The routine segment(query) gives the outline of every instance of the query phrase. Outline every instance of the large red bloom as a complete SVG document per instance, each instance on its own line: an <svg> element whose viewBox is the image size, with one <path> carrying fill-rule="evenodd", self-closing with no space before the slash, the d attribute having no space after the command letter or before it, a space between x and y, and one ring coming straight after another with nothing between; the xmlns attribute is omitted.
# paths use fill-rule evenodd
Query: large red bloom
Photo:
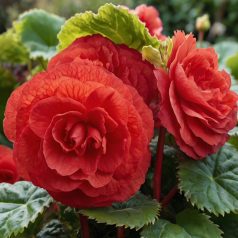
<svg viewBox="0 0 238 238"><path fill-rule="evenodd" d="M18 179L18 174L15 161L13 158L13 153L11 149L7 147L0 145L0 182L13 183L17 181Z"/></svg>
<svg viewBox="0 0 238 238"><path fill-rule="evenodd" d="M96 65L102 67L111 72L124 82L126 84L133 86L143 98L144 100L149 106L158 103L158 91L155 77L153 73L154 67L148 61L143 61L140 53L133 49L131 49L124 45L116 45L108 39L100 35L94 35L90 36L84 37L78 39L72 44L67 48L53 58L48 66L49 70L57 65L72 62L77 62L83 60L92 61Z"/></svg>
<svg viewBox="0 0 238 238"><path fill-rule="evenodd" d="M79 57L75 57L67 54L67 50L61 53L49 63L49 67L47 71L39 74L16 90L11 96L7 104L4 123L5 133L14 143L14 151L23 177L30 180L35 184L46 189L55 199L67 205L78 207L90 207L107 206L113 202L126 200L136 192L144 181L146 173L150 163L150 156L148 145L153 133L153 121L151 112L137 92L133 87L125 85L116 75L102 67L105 59L113 56L112 51L101 45L101 50L105 49L104 58L94 61L82 60L82 55L90 57L93 47L80 51L75 48ZM71 50L75 47L75 43L68 49L74 54ZM103 56L96 51L93 55ZM111 69L114 65L105 64Z"/></svg>
<svg viewBox="0 0 238 238"><path fill-rule="evenodd" d="M227 132L236 125L237 119L237 96L234 92L230 91L231 82L230 77L225 71L219 71L217 55L213 49L196 49L196 42L192 35L186 35L182 32L178 31L173 38L173 49L168 64L169 70L167 74L162 68L155 71L158 86L161 96L161 101L159 117L163 126L167 128L170 133L173 134L177 143L186 154L195 159L202 158L217 151L228 139Z"/></svg>
<svg viewBox="0 0 238 238"><path fill-rule="evenodd" d="M136 7L134 11L133 9L131 12L137 15L142 22L144 22L149 31L152 36L156 36L159 40L163 40L166 39L166 36L162 34L163 28L163 24L159 16L159 13L156 8L152 6L148 6L144 4L143 4Z"/></svg>

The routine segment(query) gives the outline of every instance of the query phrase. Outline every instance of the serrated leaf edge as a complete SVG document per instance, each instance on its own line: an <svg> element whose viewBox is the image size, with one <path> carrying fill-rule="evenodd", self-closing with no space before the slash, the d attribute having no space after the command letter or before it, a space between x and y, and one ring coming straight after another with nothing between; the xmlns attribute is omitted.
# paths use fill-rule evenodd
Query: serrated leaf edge
<svg viewBox="0 0 238 238"><path fill-rule="evenodd" d="M210 216L209 215L202 212L203 213L199 213L205 216L210 224L214 225L218 230L220 233L220 238L222 238L222 234L224 234L224 232L220 229L219 225L215 223L210 219L212 217Z"/></svg>
<svg viewBox="0 0 238 238"><path fill-rule="evenodd" d="M11 233L7 234L8 235L4 238L11 238L12 235L16 235L15 236L20 234L24 232L24 230L28 227L30 223L34 223L35 221L38 217L40 215L44 212L45 208L48 208L50 205L52 201L53 203L53 199L54 198L50 197L48 199L42 207L40 211L39 212L34 214L33 218L26 224L20 228L20 229L16 231L12 231ZM39 189L44 190L44 189L35 186L35 190ZM22 182L20 181L16 183ZM3 182L2 184L4 184Z"/></svg>
<svg viewBox="0 0 238 238"><path fill-rule="evenodd" d="M53 202L53 200L51 197L47 200L47 204L41 207L43 208L37 213L36 213L34 218L27 223L29 224L27 224L24 226L23 226L21 230L18 230L18 232L14 232L7 237L5 238L11 238L12 234L16 235L15 236L20 234L24 232L25 230L29 225L30 224L35 222L39 215L43 214L44 210L50 206L51 202Z"/></svg>
<svg viewBox="0 0 238 238"><path fill-rule="evenodd" d="M220 228L218 224L214 223L210 218L211 218L208 214L202 213L198 213L201 215L205 216L210 224L215 226L220 234L219 235L221 236L216 238L222 238L222 236L224 233ZM187 235L190 235L184 227L176 223L173 223L169 221L170 223L178 226L184 229L185 232L189 234ZM139 237L141 238L145 238L147 237L141 236ZM153 222L152 226L154 224Z"/></svg>
<svg viewBox="0 0 238 238"><path fill-rule="evenodd" d="M182 165L180 164L179 163L177 170L178 187L180 194L184 194L185 197L188 202L190 202L193 207L195 207L204 212L206 210L210 213L214 214L216 216L222 215L224 218L225 214L230 214L232 212L237 212L236 210L232 210L227 208L228 209L220 210L210 209L206 206L201 205L203 204L199 204L199 203L195 196L190 193L189 191L185 191L185 190L181 183L182 183L182 181L180 177L180 170Z"/></svg>
<svg viewBox="0 0 238 238"><path fill-rule="evenodd" d="M140 229L144 226L147 225L154 224L159 217L159 213L161 208L161 205L155 200L153 198L153 201L156 201L157 205L156 203L156 213L155 217L151 220L147 221L144 225L140 226L129 225L127 224L123 224L112 222L107 222L99 220L99 219L84 213L84 210L79 210L79 214L80 212L82 215L86 215L89 219L95 220L97 223L104 224L102 223L109 225L115 225L117 227L122 227L122 226L126 228L139 230Z"/></svg>

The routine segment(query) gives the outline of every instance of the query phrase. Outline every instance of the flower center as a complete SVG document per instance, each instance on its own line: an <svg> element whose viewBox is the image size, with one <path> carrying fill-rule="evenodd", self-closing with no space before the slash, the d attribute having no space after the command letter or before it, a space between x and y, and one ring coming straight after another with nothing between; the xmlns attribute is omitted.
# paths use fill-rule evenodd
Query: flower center
<svg viewBox="0 0 238 238"><path fill-rule="evenodd" d="M55 125L52 131L53 136L56 141L60 144L63 150L67 152L74 151L80 156L86 153L99 153L106 154L106 140L105 135L92 125L88 124L84 121L72 120L66 121L62 119L55 123Z"/></svg>

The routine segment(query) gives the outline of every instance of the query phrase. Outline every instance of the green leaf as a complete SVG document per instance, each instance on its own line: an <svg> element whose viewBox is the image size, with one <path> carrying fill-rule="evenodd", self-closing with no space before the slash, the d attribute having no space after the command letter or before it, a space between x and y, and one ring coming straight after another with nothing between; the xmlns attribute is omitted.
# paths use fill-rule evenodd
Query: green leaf
<svg viewBox="0 0 238 238"><path fill-rule="evenodd" d="M48 219L49 213L47 213L45 212L37 217L35 221L33 223L29 223L29 224L25 230L21 233L19 233L15 236L12 235L11 238L33 238L37 237L35 236L39 231L43 224ZM52 236L51 238L53 238Z"/></svg>
<svg viewBox="0 0 238 238"><path fill-rule="evenodd" d="M24 64L28 62L29 58L27 50L20 41L17 36L13 31L14 30L8 30L8 31L0 35L0 62L3 63L15 63Z"/></svg>
<svg viewBox="0 0 238 238"><path fill-rule="evenodd" d="M238 94L238 86L237 82L238 81L234 80L232 80L232 85L230 89L236 93ZM236 82L235 82L233 81L237 81ZM231 76L231 78L232 78L232 77Z"/></svg>
<svg viewBox="0 0 238 238"><path fill-rule="evenodd" d="M0 104L0 122L4 121L3 120L6 103L14 87L15 81L14 77L11 71L12 70L6 69L0 66L0 93L1 97ZM3 129L3 127L2 123L0 123L0 133Z"/></svg>
<svg viewBox="0 0 238 238"><path fill-rule="evenodd" d="M238 150L238 135L234 135L233 137L232 135L228 141L228 143L232 145Z"/></svg>
<svg viewBox="0 0 238 238"><path fill-rule="evenodd" d="M47 12L43 10L34 9L24 13L19 17L18 21L14 23L14 28L19 36L22 42L30 52L30 57L34 59L35 58L41 57L45 59L50 59L56 52L56 47L58 43L57 35L60 30L61 26L64 22L64 18L58 16Z"/></svg>
<svg viewBox="0 0 238 238"><path fill-rule="evenodd" d="M16 82L13 74L10 69L5 68L1 66L0 67L0 88L7 88L12 87L12 89L15 83Z"/></svg>
<svg viewBox="0 0 238 238"><path fill-rule="evenodd" d="M231 81L232 83L231 90L237 93L238 93L238 83L237 81L231 73L233 73L232 72L231 68L227 65L227 60L233 55L237 52L238 54L238 43L231 41L224 41L218 43L213 46L217 53L219 57L219 66L220 68L225 70L229 73L231 74Z"/></svg>
<svg viewBox="0 0 238 238"><path fill-rule="evenodd" d="M224 68L228 68L226 66L226 62L229 57L233 55L234 55L235 52L238 52L238 43L230 41L223 41L218 43L213 46L218 54L219 58L219 63L220 67Z"/></svg>
<svg viewBox="0 0 238 238"><path fill-rule="evenodd" d="M210 217L204 214L202 214L197 211L193 209L186 209L177 215L176 220L177 224L184 228L187 233L192 237L197 238L195 237L204 238L220 238L222 233L222 232L218 227L218 226L208 219L210 218Z"/></svg>
<svg viewBox="0 0 238 238"><path fill-rule="evenodd" d="M205 209L212 213L216 215L234 212L238 211L238 154L236 150L232 147L227 144L217 153L213 155L209 156L205 159L201 161L187 160L181 161L179 168L178 174L179 180L179 186L180 190L184 192L185 196L192 204L192 205L196 205L199 209L203 210Z"/></svg>
<svg viewBox="0 0 238 238"><path fill-rule="evenodd" d="M159 43L161 44L156 48L152 47L151 45L147 46L144 46L142 49L142 53L143 59L145 59L155 66L156 67L162 67L166 68L167 67L167 63L171 54L173 46L173 44L172 39L168 37L167 39Z"/></svg>
<svg viewBox="0 0 238 238"><path fill-rule="evenodd" d="M67 234L63 225L59 220L54 219L52 220L44 226L42 230L37 234L36 238L55 238L53 237L62 238L68 238L71 236L67 235Z"/></svg>
<svg viewBox="0 0 238 238"><path fill-rule="evenodd" d="M227 68L228 66L231 71L231 73L237 80L238 78L238 53L237 53L233 55L228 58L226 62Z"/></svg>
<svg viewBox="0 0 238 238"><path fill-rule="evenodd" d="M160 219L154 224L144 227L141 233L141 238L199 238L221 238L222 231L214 223L210 221L208 215L198 213L198 211L191 209L186 209L177 215L177 224L174 224L166 220Z"/></svg>
<svg viewBox="0 0 238 238"><path fill-rule="evenodd" d="M238 136L238 127L237 126L235 127L231 130L229 131L229 135L232 136Z"/></svg>
<svg viewBox="0 0 238 238"><path fill-rule="evenodd" d="M59 213L60 217L60 221L65 225L63 226L67 227L68 232L70 232L72 238L74 237L76 238L79 228L79 218L75 208L72 208L68 206L59 205L60 211Z"/></svg>
<svg viewBox="0 0 238 238"><path fill-rule="evenodd" d="M44 210L51 203L52 199L45 190L34 186L34 185L29 182L22 181L14 184L13 185L5 183L0 183L0 238L7 238L20 233L28 226L30 222L34 222L36 219Z"/></svg>
<svg viewBox="0 0 238 238"><path fill-rule="evenodd" d="M238 214L228 214L223 217L219 217L215 219L216 224L218 224L223 232L224 232L223 237L224 238L237 238L238 230Z"/></svg>
<svg viewBox="0 0 238 238"><path fill-rule="evenodd" d="M238 151L238 128L237 126L235 127L230 131L229 130L229 135L230 137L228 141L229 144L232 144Z"/></svg>
<svg viewBox="0 0 238 238"><path fill-rule="evenodd" d="M191 238L191 236L181 227L166 220L160 219L159 220L155 222L156 223L145 227L142 231L141 234L141 238L183 238Z"/></svg>
<svg viewBox="0 0 238 238"><path fill-rule="evenodd" d="M118 6L111 4L105 4L104 6L100 7L97 15L90 11L84 12L86 13L77 14L68 20L64 25L58 35L59 41L59 49L61 50L65 48L71 44L74 40L80 37L96 34L99 34L108 38L117 44L125 44L129 47L141 51L144 46L148 46L150 45L156 48L160 45L159 41L154 37L150 35L144 23L142 23L136 15L129 13L128 9Z"/></svg>
<svg viewBox="0 0 238 238"><path fill-rule="evenodd" d="M154 223L157 218L160 207L159 203L155 200L153 200L139 193L138 193L128 201L123 203L117 203L110 207L80 210L80 213L87 216L92 219L94 219L99 223L105 223L109 225L124 226L133 229L133 228L138 229L142 228L145 224Z"/></svg>

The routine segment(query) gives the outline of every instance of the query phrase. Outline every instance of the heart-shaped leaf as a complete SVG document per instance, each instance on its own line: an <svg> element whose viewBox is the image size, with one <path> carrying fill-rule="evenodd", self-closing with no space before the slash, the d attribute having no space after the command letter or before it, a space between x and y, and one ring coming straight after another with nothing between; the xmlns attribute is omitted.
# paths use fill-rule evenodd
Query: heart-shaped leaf
<svg viewBox="0 0 238 238"><path fill-rule="evenodd" d="M30 57L33 58L41 57L46 60L52 57L56 52L56 47L58 43L57 35L60 30L61 26L64 22L64 18L58 16L47 12L43 10L34 9L21 14L17 22L15 22L14 27L22 42L30 52Z"/></svg>
<svg viewBox="0 0 238 238"><path fill-rule="evenodd" d="M210 212L216 215L234 212L238 211L238 152L234 148L229 145L225 145L219 152L213 155L209 156L205 159L201 161L186 160L181 162L179 166L178 176L179 178L179 186L180 190L184 193L186 197L192 204L197 206L198 208L202 210L206 209Z"/></svg>

